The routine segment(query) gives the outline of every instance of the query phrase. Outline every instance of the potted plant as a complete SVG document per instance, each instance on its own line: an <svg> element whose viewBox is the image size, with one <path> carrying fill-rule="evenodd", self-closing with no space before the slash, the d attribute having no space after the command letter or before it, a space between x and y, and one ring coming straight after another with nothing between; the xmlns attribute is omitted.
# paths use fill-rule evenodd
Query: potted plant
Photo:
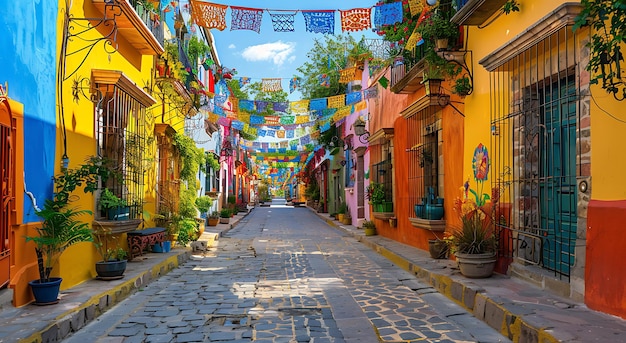
<svg viewBox="0 0 626 343"><path fill-rule="evenodd" d="M111 233L111 229L103 227L94 227L92 233L92 238L95 246L102 259L101 261L96 262L95 268L98 278L104 280L110 280L122 278L127 265L127 259L126 261L127 252L117 245L119 237Z"/></svg>
<svg viewBox="0 0 626 343"><path fill-rule="evenodd" d="M372 182L366 189L366 197L368 201L373 207L374 212L393 212L393 203L386 200L386 193L384 185L381 183Z"/></svg>
<svg viewBox="0 0 626 343"><path fill-rule="evenodd" d="M220 213L216 211L213 211L208 217L208 226L217 226L218 222L219 224Z"/></svg>
<svg viewBox="0 0 626 343"><path fill-rule="evenodd" d="M465 187L468 191L462 200L458 198L455 202L455 211L459 214L461 221L461 227L453 231L450 241L461 272L464 276L472 278L483 278L491 276L496 263L497 239L493 227L493 218L491 218L493 202L489 202L490 196L487 194L479 194L473 190L469 189L468 182L466 182ZM474 195L475 199L468 197L470 193Z"/></svg>
<svg viewBox="0 0 626 343"><path fill-rule="evenodd" d="M129 209L126 201L122 199L115 195L112 191L107 188L105 188L102 192L98 201L98 205L100 210L106 213L107 219L112 220L121 220L128 219Z"/></svg>
<svg viewBox="0 0 626 343"><path fill-rule="evenodd" d="M220 223L225 224L229 224L230 222L231 212L229 209L225 208L223 208L220 212Z"/></svg>
<svg viewBox="0 0 626 343"><path fill-rule="evenodd" d="M342 202L339 206L337 212L337 220L341 222L343 222L346 213L347 207L347 206L345 202Z"/></svg>
<svg viewBox="0 0 626 343"><path fill-rule="evenodd" d="M435 9L431 15L418 27L418 30L421 34L424 40L429 40L434 43L435 49L440 50L448 49L449 42L457 40L459 36L459 26L451 21L450 19L454 13L452 9L447 10L442 7Z"/></svg>
<svg viewBox="0 0 626 343"><path fill-rule="evenodd" d="M370 220L366 220L362 225L363 228L366 236L371 236L376 235L376 227L374 222Z"/></svg>
<svg viewBox="0 0 626 343"><path fill-rule="evenodd" d="M431 258L436 259L447 259L450 251L451 237L447 236L442 239L440 239L437 237L433 239L429 239L428 242L429 247L429 251Z"/></svg>
<svg viewBox="0 0 626 343"><path fill-rule="evenodd" d="M45 200L43 209L39 209L34 203L36 213L42 220L40 226L35 229L36 234L25 237L27 242L34 242L39 274L39 279L28 282L34 294L36 304L52 304L58 302L58 295L62 278L51 276L52 271L62 253L71 245L81 242L93 241L92 233L88 223L79 221L80 216L91 215L91 211L70 207L71 195L79 187L83 187L84 193L92 193L97 189L99 180L105 180L114 174L109 170L106 161L96 157L92 157L84 164L75 169L68 169L54 179L55 192L53 198Z"/></svg>
<svg viewBox="0 0 626 343"><path fill-rule="evenodd" d="M352 218L348 207L346 211L346 212L342 221L342 224L347 225L351 225L352 223Z"/></svg>
<svg viewBox="0 0 626 343"><path fill-rule="evenodd" d="M457 94L460 96L466 96L472 93L472 86L470 82L470 80L468 76L463 76L455 80L455 84L453 86L453 93Z"/></svg>
<svg viewBox="0 0 626 343"><path fill-rule="evenodd" d="M200 213L200 217L202 218L206 218L209 211L212 205L212 199L208 196L200 196L195 199L195 205L198 210Z"/></svg>

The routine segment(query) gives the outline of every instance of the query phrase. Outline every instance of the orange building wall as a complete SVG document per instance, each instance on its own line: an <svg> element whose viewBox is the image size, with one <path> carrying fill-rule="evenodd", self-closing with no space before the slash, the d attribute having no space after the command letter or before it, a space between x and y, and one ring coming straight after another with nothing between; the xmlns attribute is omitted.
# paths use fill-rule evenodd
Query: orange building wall
<svg viewBox="0 0 626 343"><path fill-rule="evenodd" d="M393 93L387 89L379 89L379 99L370 102L370 134L384 127L394 127L393 145L394 195L394 211L397 221L396 227L392 227L389 222L373 218L379 235L428 251L428 239L435 238L435 234L430 230L414 227L409 220L408 214L412 213L414 204L407 201L409 157L406 151L408 138L411 133L407 131L407 120L399 113L416 100L426 95L422 87L416 93L408 95ZM464 117L451 106L441 107L442 116L444 171L444 218L447 222L447 226L454 225L458 222L453 210L453 202L455 198L460 196L460 188L463 182ZM462 105L455 104L462 112ZM385 75L389 79L389 70ZM453 95L455 101L459 100ZM440 239L442 234L438 233Z"/></svg>

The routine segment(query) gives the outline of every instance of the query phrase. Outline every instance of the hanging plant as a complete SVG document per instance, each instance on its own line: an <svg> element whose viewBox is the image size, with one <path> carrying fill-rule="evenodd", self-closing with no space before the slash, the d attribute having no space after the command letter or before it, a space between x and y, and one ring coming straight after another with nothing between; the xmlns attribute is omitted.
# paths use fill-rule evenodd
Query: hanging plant
<svg viewBox="0 0 626 343"><path fill-rule="evenodd" d="M455 80L455 84L453 86L453 93L457 94L461 96L466 96L472 93L472 87L469 76L463 76L459 78Z"/></svg>
<svg viewBox="0 0 626 343"><path fill-rule="evenodd" d="M626 33L626 6L611 1L597 0L581 0L582 10L575 19L573 31L579 30L583 27L589 27L591 31L591 38L587 45L590 55L586 70L591 72L590 84L598 84L616 99L622 101L626 96L626 84L622 76L624 56L621 51Z"/></svg>

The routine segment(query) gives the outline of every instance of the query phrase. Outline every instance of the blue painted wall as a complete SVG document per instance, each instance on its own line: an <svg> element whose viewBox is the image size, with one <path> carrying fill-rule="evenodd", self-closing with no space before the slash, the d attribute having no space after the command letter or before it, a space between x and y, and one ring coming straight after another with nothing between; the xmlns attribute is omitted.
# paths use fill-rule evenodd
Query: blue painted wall
<svg viewBox="0 0 626 343"><path fill-rule="evenodd" d="M45 198L50 198L52 194L52 177L54 173L56 142L56 119L55 96L57 29L56 25L59 5L58 0L0 0L2 11L0 18L0 46L2 50L0 54L0 83L8 83L9 97L24 104L24 151L17 154L23 155L26 189L34 194L41 208ZM25 195L16 195L25 197L24 222L41 221L34 213L32 204Z"/></svg>

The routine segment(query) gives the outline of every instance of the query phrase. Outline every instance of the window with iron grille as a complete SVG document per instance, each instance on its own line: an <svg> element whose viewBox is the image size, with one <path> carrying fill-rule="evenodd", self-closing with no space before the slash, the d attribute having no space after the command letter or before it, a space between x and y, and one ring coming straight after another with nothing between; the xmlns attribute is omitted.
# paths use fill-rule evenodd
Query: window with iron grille
<svg viewBox="0 0 626 343"><path fill-rule="evenodd" d="M442 197L443 193L443 167L441 119L441 111L434 106L429 106L407 118L407 133L408 173L409 188L406 194L408 203L413 205L417 204L436 203L437 198ZM416 214L412 205L407 217L422 217L423 214Z"/></svg>
<svg viewBox="0 0 626 343"><path fill-rule="evenodd" d="M149 149L147 127L149 118L146 114L146 106L134 96L116 84L99 84L95 82L96 86L101 92L102 97L96 106L96 131L98 155L110 161L113 169L121 175L121 179L111 178L102 186L109 189L117 196L125 200L130 207L129 219L139 218L143 210L144 190L144 174L152 160L148 154ZM106 216L102 212L100 216Z"/></svg>
<svg viewBox="0 0 626 343"><path fill-rule="evenodd" d="M385 202L393 202L393 181L392 158L391 140L383 139L382 143L372 147L375 151L375 155L373 156L373 160L378 162L373 163L370 172L370 183L375 182L383 185L385 192Z"/></svg>
<svg viewBox="0 0 626 343"><path fill-rule="evenodd" d="M578 152L581 138L580 103L579 91L580 87L579 43L571 28L567 26L541 39L537 40L535 44L513 56L491 72L491 95L492 171L496 189L500 189L500 202L511 207L510 218L505 213L498 222L502 237L510 237L515 257L554 272L557 277L568 278L575 263L575 251L578 220L577 178L580 174L581 156Z"/></svg>

